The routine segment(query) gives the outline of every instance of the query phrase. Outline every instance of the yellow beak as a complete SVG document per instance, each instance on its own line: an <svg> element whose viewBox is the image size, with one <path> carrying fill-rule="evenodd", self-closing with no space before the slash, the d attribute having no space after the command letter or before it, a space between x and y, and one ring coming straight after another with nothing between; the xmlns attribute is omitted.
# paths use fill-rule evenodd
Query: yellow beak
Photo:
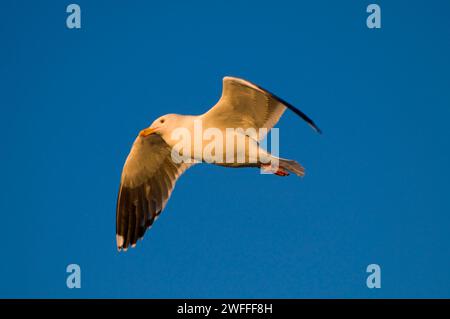
<svg viewBox="0 0 450 319"><path fill-rule="evenodd" d="M150 135L155 133L156 132L158 128L149 128L151 127L144 129L140 131L139 136L142 137L146 137Z"/></svg>

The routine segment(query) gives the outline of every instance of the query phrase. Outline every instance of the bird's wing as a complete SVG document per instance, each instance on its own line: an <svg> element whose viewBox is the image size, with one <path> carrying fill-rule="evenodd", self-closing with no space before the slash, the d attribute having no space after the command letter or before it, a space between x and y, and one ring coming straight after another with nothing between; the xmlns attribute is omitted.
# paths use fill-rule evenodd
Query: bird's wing
<svg viewBox="0 0 450 319"><path fill-rule="evenodd" d="M128 156L123 169L117 203L116 212L116 236L117 246L119 250L127 248L136 244L137 240L143 237L145 232L153 223L164 208L166 203L169 198L174 187L177 179L191 164L185 163L175 163L171 157L171 149L159 135L153 134L145 138L137 137Z"/></svg>
<svg viewBox="0 0 450 319"><path fill-rule="evenodd" d="M304 120L315 130L320 133L322 132L311 119L300 110L268 91L248 81L242 79L231 77L224 77L223 82L223 89L221 98L214 107L204 114L204 119L217 127L243 128L242 129L254 128L257 130L261 128L267 129L267 132L276 124L286 109L290 109ZM265 135L259 134L258 140L263 139Z"/></svg>

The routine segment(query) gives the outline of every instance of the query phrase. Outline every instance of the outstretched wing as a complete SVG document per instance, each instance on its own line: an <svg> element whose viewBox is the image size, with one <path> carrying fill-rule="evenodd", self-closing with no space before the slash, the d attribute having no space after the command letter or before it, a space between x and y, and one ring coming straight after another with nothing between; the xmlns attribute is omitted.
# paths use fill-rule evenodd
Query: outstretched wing
<svg viewBox="0 0 450 319"><path fill-rule="evenodd" d="M167 202L175 185L177 178L191 165L186 163L176 163L172 161L171 154L171 149L159 135L153 134L145 138L137 137L128 156L123 169L117 203L116 212L116 234L117 248L126 250L131 245L133 248L138 239L142 238L145 232L153 223L164 208Z"/></svg>
<svg viewBox="0 0 450 319"><path fill-rule="evenodd" d="M321 134L321 131L313 121L308 116L298 109L270 92L248 81L242 79L231 77L224 77L222 95L218 103L203 116L218 127L232 123L235 128L241 128L245 129L252 128L258 129L263 128L267 129L267 132L278 122L284 111L288 108L298 115L310 125L315 130ZM258 140L264 139L264 135L259 135Z"/></svg>

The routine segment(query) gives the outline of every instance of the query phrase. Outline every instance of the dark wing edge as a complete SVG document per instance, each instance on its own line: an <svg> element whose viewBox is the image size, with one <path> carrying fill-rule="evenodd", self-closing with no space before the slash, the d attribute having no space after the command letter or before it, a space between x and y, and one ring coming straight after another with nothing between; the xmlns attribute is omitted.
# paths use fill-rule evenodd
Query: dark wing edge
<svg viewBox="0 0 450 319"><path fill-rule="evenodd" d="M322 134L322 130L316 125L314 121L303 112L294 106L283 99L272 93L266 89L252 82L242 78L226 77L223 79L236 79L238 80L247 82L262 91L270 97L276 100L280 103L282 104L292 111L304 120L310 127L314 129L317 133Z"/></svg>

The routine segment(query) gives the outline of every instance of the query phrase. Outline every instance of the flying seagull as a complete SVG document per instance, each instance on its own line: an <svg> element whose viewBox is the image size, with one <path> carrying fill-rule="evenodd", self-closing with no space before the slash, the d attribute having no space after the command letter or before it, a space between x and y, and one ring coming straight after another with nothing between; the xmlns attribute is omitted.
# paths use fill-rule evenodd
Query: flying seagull
<svg viewBox="0 0 450 319"><path fill-rule="evenodd" d="M217 104L204 114L196 116L171 114L165 115L154 121L151 126L141 131L135 140L123 168L117 202L116 213L116 240L118 250L127 250L129 246L134 247L138 239L142 239L146 230L151 226L163 210L180 175L197 162L206 162L228 167L257 167L270 171L279 176L287 176L289 171L299 176L304 176L304 168L295 161L286 159L276 158L259 147L259 143L265 135L278 121L287 107L303 119L317 132L322 133L314 122L300 110L263 88L243 79L232 77L224 77L223 82L223 88L222 95ZM236 134L246 139L248 149L256 149L261 157L250 163L250 154L248 150L242 150L245 158L244 162L228 161L220 162L199 157L195 154L203 154L201 149L199 153L195 146L191 147L192 152L183 153L184 158L189 157L195 161L180 161L173 157L176 141L173 136L174 129L182 128L189 133L193 132L195 123L200 121L204 128L214 128L224 133L227 128L258 129L264 129L261 134L251 135ZM278 166L274 168L267 161L277 159ZM234 150L238 153L239 149Z"/></svg>

